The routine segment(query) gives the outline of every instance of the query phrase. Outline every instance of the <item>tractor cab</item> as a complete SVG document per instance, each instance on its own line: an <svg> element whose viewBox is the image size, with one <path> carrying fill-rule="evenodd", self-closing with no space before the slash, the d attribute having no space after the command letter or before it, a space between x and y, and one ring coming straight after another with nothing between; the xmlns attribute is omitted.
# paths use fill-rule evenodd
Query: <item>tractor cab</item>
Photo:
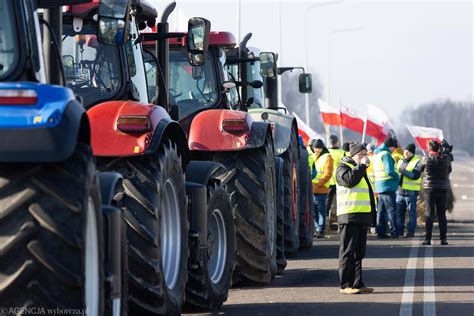
<svg viewBox="0 0 474 316"><path fill-rule="evenodd" d="M228 32L211 32L209 38L209 46L208 51L203 54L204 60L203 65L193 65L188 62L188 56L185 45L186 41L186 36L170 40L169 75L169 85L170 95L169 100L172 111L177 119L181 122L185 130L188 129L193 117L200 112L209 109L238 109L239 103L239 97L235 83L229 73L225 68L226 60L226 50L232 49L236 44L234 36Z"/></svg>
<svg viewBox="0 0 474 316"><path fill-rule="evenodd" d="M87 108L107 100L133 100L148 103L147 85L141 47L139 43L139 29L144 29L147 25L154 26L157 15L156 10L150 5L145 2L132 2L132 12L129 18L129 34L124 45L109 45L99 40L97 35L98 23L97 15L99 7L99 0L94 0L94 2L80 5L70 6L63 17L62 58L66 83L74 92L82 97L84 104Z"/></svg>

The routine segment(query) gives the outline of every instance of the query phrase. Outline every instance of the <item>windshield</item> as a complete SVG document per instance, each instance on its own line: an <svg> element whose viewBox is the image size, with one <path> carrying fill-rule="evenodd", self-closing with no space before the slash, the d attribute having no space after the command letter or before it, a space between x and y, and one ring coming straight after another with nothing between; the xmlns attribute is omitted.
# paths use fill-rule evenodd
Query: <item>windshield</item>
<svg viewBox="0 0 474 316"><path fill-rule="evenodd" d="M75 93L81 96L86 107L98 102L98 101L111 99L119 92L122 80L122 71L120 67L120 60L117 47L109 46L99 43L97 39L95 26L85 24L80 32L74 32L72 25L64 25L63 29L62 54L62 58L67 86L73 89Z"/></svg>
<svg viewBox="0 0 474 316"><path fill-rule="evenodd" d="M15 22L13 18L15 15L13 11L12 2L2 0L0 3L0 80L2 80L9 76L11 72L15 69L19 61L19 57L17 43L17 32Z"/></svg>
<svg viewBox="0 0 474 316"><path fill-rule="evenodd" d="M190 65L186 54L186 50L170 50L169 88L170 86L169 96L171 105L176 104L179 108L179 119L183 118L202 109L213 106L218 101L218 94L215 74L212 65L212 60L210 54L206 53L206 62L204 65L195 67Z"/></svg>
<svg viewBox="0 0 474 316"><path fill-rule="evenodd" d="M247 87L247 98L254 98L252 104L250 104L250 108L263 108L264 100L263 87L259 88L253 88L249 84ZM263 79L260 74L260 68L259 61L252 62L246 62L241 65L247 67L247 72L248 76L247 81L249 83L255 80L262 81L263 83ZM227 64L226 68L230 75L237 80L241 80L242 79L239 73L239 68L240 64L236 63L232 64Z"/></svg>

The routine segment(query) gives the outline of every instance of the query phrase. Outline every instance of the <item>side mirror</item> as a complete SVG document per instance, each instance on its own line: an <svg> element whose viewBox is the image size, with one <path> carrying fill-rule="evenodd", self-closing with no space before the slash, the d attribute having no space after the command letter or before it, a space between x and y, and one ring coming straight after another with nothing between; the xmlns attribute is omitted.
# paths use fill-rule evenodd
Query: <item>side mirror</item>
<svg viewBox="0 0 474 316"><path fill-rule="evenodd" d="M204 64L205 60L204 56L208 49L210 29L210 23L207 19L195 17L188 20L188 33L186 37L186 42L188 53L188 57L189 61L192 66L201 66Z"/></svg>
<svg viewBox="0 0 474 316"><path fill-rule="evenodd" d="M311 93L312 91L312 75L308 73L304 73L299 75L299 92L302 93Z"/></svg>
<svg viewBox="0 0 474 316"><path fill-rule="evenodd" d="M265 78L272 78L276 76L277 72L276 61L276 57L274 53L268 52L263 52L259 54L260 64L260 74Z"/></svg>
<svg viewBox="0 0 474 316"><path fill-rule="evenodd" d="M100 42L107 45L118 46L123 45L127 36L127 21L130 8L130 0L101 0L99 5L98 24L98 38Z"/></svg>

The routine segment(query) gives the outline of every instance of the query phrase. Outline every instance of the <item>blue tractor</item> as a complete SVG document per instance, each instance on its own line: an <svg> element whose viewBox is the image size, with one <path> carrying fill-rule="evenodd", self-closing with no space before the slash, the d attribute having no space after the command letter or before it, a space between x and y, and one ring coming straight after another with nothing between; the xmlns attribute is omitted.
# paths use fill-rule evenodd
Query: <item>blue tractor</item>
<svg viewBox="0 0 474 316"><path fill-rule="evenodd" d="M61 18L62 6L83 3L91 0L27 0L23 1L3 0L0 4L0 256L0 302L12 307L22 308L28 314L28 308L63 308L86 311L88 315L103 315L104 311L106 291L109 298L120 295L120 255L114 252L118 247L104 244L104 237L111 243L120 239L120 226L113 223L118 214L117 210L101 206L101 192L108 191L99 185L99 178L90 146L90 127L83 106L70 89L64 87L64 73L61 63ZM116 12L110 12L111 8L118 9L121 3L123 19L127 14L128 1L118 1L114 6L102 9L110 17L98 17L102 22L104 34L111 35L119 44L123 39L127 29L113 30L106 29L113 19L121 16ZM110 312L120 310L120 299L110 300ZM42 16L37 12L42 8Z"/></svg>

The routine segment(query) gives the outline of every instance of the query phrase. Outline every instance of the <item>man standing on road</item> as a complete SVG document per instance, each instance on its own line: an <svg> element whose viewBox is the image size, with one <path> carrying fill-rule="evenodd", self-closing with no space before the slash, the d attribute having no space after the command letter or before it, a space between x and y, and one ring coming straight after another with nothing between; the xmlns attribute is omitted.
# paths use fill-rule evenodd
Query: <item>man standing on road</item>
<svg viewBox="0 0 474 316"><path fill-rule="evenodd" d="M331 135L329 140L330 142L330 148L328 149L333 160L333 171L331 179L329 181L329 191L327 195L326 204L326 214L329 220L329 224L331 224L331 218L336 214L331 214L331 210L334 199L337 204L336 193L336 179L335 181L337 167L339 166L340 161L345 155L345 151L339 148L339 138L335 135Z"/></svg>
<svg viewBox="0 0 474 316"><path fill-rule="evenodd" d="M367 230L369 226L375 223L376 214L375 202L375 198L371 183L365 171L370 164L364 144L355 143L350 146L350 157L344 157L341 161L337 170L336 175L338 203L337 204L337 214L340 227L339 271L340 281L340 293L347 294L357 294L363 292L372 292L375 290L366 286L362 278L362 260L365 256L367 239Z"/></svg>
<svg viewBox="0 0 474 316"><path fill-rule="evenodd" d="M408 207L408 221L406 238L410 238L414 237L417 219L416 208L417 199L421 184L421 168L420 157L415 155L415 151L416 149L415 144L408 144L403 152L403 158L399 160L397 169L400 174L399 189L398 187L396 200L397 206L397 219L398 235L403 237L405 225L405 215Z"/></svg>
<svg viewBox="0 0 474 316"><path fill-rule="evenodd" d="M387 137L382 145L375 150L374 163L375 186L375 190L378 194L377 211L377 238L390 238L386 235L387 227L387 214L390 224L391 238L398 238L398 233L396 217L396 193L399 181L399 176L395 168L395 162L391 155L397 146L397 140L391 137Z"/></svg>
<svg viewBox="0 0 474 316"><path fill-rule="evenodd" d="M321 139L318 139L314 144L313 150L314 152L314 163L316 172L316 176L312 179L313 185L313 191L315 206L315 220L316 234L317 238L324 238L326 219L326 198L329 191L329 180L331 179L333 171L333 160L328 150Z"/></svg>
<svg viewBox="0 0 474 316"><path fill-rule="evenodd" d="M440 143L433 140L428 143L429 156L424 159L422 163L422 171L424 171L423 182L423 187L425 191L425 207L426 229L425 241L421 244L426 245L431 245L433 222L436 209L439 224L441 245L447 245L447 225L446 214L449 183L449 175L452 169L450 156L445 154L440 154Z"/></svg>

